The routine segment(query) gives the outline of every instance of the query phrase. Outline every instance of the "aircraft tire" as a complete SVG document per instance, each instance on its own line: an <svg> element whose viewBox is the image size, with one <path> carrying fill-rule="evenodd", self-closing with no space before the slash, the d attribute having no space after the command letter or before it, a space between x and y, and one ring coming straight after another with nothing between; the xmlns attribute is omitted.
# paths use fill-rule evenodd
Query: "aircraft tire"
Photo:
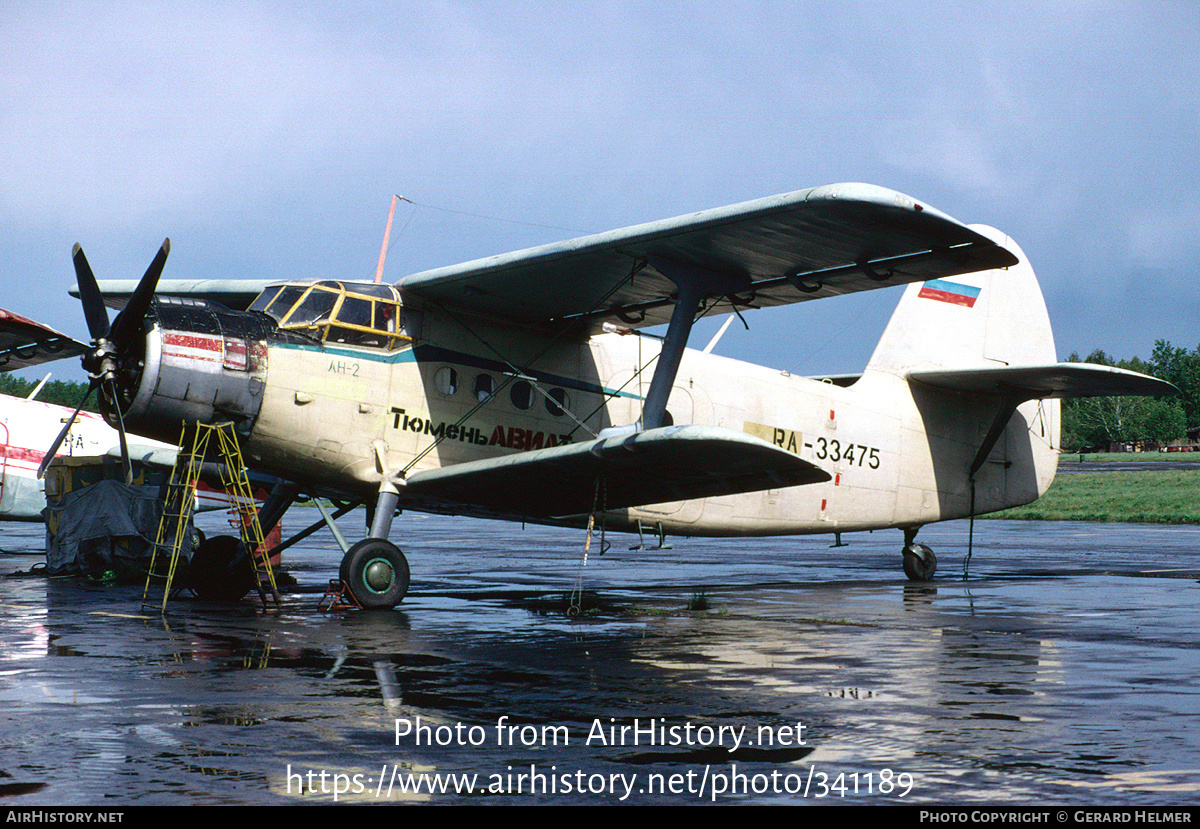
<svg viewBox="0 0 1200 829"><path fill-rule="evenodd" d="M903 567L905 574L911 581L924 582L932 580L937 566L937 560L931 548L923 544L912 544L905 547L903 551Z"/></svg>
<svg viewBox="0 0 1200 829"><path fill-rule="evenodd" d="M408 592L410 577L410 569L406 558L400 549L387 540L367 538L353 545L344 557L339 572L344 585L364 609L389 609L400 603Z"/></svg>
<svg viewBox="0 0 1200 829"><path fill-rule="evenodd" d="M238 601L255 587L256 575L249 558L243 554L241 540L233 536L225 535L203 540L194 550L188 567L188 585L200 599L215 601Z"/></svg>

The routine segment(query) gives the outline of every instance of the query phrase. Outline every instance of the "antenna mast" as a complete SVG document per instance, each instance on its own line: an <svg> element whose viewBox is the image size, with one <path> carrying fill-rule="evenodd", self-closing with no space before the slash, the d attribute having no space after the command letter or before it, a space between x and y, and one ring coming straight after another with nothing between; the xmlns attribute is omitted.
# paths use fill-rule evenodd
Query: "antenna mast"
<svg viewBox="0 0 1200 829"><path fill-rule="evenodd" d="M393 195L386 227L374 282L377 284L381 282L382 274L389 243L389 239L397 200L404 198L397 195Z"/></svg>

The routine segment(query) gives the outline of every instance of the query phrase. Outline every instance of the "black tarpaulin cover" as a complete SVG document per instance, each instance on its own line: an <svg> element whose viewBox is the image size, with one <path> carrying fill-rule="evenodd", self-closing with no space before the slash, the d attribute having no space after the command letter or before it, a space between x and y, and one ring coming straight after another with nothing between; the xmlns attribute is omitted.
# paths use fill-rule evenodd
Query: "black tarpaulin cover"
<svg viewBox="0 0 1200 829"><path fill-rule="evenodd" d="M57 527L56 532L48 533L47 564L49 575L78 575L99 576L109 571L122 575L146 572L160 520L161 495L158 487L129 485L113 480L102 480L49 501L44 513L49 527ZM185 537L185 555L190 555L190 532Z"/></svg>

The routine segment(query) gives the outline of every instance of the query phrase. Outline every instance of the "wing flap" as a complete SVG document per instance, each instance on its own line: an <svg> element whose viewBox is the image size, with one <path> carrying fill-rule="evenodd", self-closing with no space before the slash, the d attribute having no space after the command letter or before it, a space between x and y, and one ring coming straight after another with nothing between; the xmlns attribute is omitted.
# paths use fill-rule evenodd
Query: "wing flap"
<svg viewBox="0 0 1200 829"><path fill-rule="evenodd" d="M1180 394L1173 384L1148 375L1108 366L1084 363L1060 363L1056 364L1025 366L1002 366L956 369L919 370L908 373L910 379L936 387L960 391L1015 396L1025 400L1059 398L1119 396L1170 396Z"/></svg>
<svg viewBox="0 0 1200 829"><path fill-rule="evenodd" d="M86 345L45 325L16 314L0 309L0 371L17 370L47 362L82 355L88 350Z"/></svg>
<svg viewBox="0 0 1200 829"><path fill-rule="evenodd" d="M506 515L547 518L586 514L597 508L614 509L828 481L829 474L801 458L753 436L718 427L674 426L627 435L532 451L416 473L409 478L403 495L446 503L468 504Z"/></svg>
<svg viewBox="0 0 1200 829"><path fill-rule="evenodd" d="M668 323L677 286L654 267L653 261L667 261L733 278L740 286L736 296L725 295L708 308L707 313L777 305L1016 264L1017 258L993 241L944 214L897 192L865 184L840 184L798 191L410 275L396 284L404 293L452 307L524 323L581 320L596 328L604 321L635 327Z"/></svg>

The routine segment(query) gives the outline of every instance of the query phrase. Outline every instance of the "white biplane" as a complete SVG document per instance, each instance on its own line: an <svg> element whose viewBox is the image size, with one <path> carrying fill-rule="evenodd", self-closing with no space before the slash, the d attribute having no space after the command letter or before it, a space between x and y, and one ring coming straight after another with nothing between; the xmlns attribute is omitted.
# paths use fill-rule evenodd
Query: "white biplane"
<svg viewBox="0 0 1200 829"><path fill-rule="evenodd" d="M928 523L981 514L1033 501L1049 487L1058 463L1059 397L1174 394L1174 387L1154 378L1108 367L1057 363L1048 315L1034 273L1015 242L990 227L965 225L900 193L860 183L808 189L410 275L392 285L330 279L281 283L250 280L160 281L167 244L141 280L97 282L77 245L74 260L93 345L76 344L111 424L166 441L177 438L182 420L235 422L248 464L283 479L262 511L268 528L302 492L367 504L368 536L346 550L339 572L363 607L394 607L409 588L408 561L388 537L398 508L578 526L601 517L608 529L690 536L786 535L900 528L904 571L915 581L932 578L937 558L914 537ZM853 377L803 377L685 347L697 317L812 300L910 282L865 371ZM109 327L105 302L123 309ZM641 331L665 323L665 337Z"/></svg>

